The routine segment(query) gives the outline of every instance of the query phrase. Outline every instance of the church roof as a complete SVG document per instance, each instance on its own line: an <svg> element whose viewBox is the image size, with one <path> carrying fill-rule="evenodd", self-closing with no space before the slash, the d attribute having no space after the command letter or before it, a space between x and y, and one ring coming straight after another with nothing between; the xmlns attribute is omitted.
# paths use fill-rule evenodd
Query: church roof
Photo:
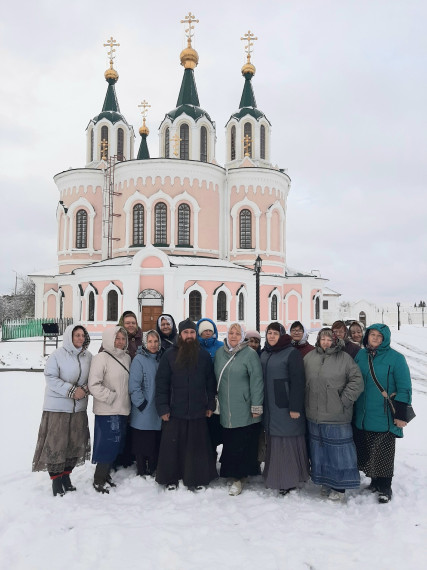
<svg viewBox="0 0 427 570"><path fill-rule="evenodd" d="M241 98L239 106L239 111L231 115L230 120L234 118L239 121L245 116L249 115L258 120L262 117L266 119L269 122L267 118L263 112L257 108L255 96L251 80L254 74L252 71L247 71L243 74L245 78L245 81Z"/></svg>
<svg viewBox="0 0 427 570"><path fill-rule="evenodd" d="M147 142L147 134L143 133L142 135L141 133L141 141L137 157L138 160L147 159L151 158L150 157Z"/></svg>
<svg viewBox="0 0 427 570"><path fill-rule="evenodd" d="M189 68L185 68L180 90L175 108L165 115L173 121L182 114L186 114L196 121L205 116L211 124L213 124L212 120L207 112L200 107L199 99L193 69Z"/></svg>
<svg viewBox="0 0 427 570"><path fill-rule="evenodd" d="M117 122L122 121L127 125L129 125L124 117L120 112L119 105L115 89L115 84L119 78L117 73L116 76L112 76L106 77L107 83L108 81L108 86L101 113L94 117L93 121L95 124L104 118L114 124Z"/></svg>

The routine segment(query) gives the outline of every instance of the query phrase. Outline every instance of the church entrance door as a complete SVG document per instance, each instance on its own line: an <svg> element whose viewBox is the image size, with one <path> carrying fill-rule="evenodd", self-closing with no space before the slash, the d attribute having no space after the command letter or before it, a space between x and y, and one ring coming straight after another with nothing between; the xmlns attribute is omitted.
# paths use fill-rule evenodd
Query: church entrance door
<svg viewBox="0 0 427 570"><path fill-rule="evenodd" d="M162 306L142 306L142 316L141 323L142 331L145 332L152 329L156 330L157 320L162 313Z"/></svg>

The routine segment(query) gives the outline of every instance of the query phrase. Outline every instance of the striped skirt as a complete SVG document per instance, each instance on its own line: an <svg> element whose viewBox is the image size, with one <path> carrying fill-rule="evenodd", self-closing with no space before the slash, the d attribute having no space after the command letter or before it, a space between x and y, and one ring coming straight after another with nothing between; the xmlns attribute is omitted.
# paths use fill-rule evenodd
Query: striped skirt
<svg viewBox="0 0 427 570"><path fill-rule="evenodd" d="M315 484L323 485L341 490L358 488L360 484L360 477L357 464L356 448L354 443L351 424L318 424L308 421L308 427L310 448L311 478Z"/></svg>
<svg viewBox="0 0 427 570"><path fill-rule="evenodd" d="M274 489L291 489L297 487L302 483L308 480L309 476L309 471L308 458L305 435L289 437L271 436L267 435L267 445L265 466L263 474L266 487Z"/></svg>

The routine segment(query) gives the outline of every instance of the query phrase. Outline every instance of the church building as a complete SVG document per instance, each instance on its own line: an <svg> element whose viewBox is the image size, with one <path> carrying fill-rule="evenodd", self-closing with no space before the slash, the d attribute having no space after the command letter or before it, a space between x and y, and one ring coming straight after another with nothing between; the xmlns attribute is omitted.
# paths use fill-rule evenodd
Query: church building
<svg viewBox="0 0 427 570"><path fill-rule="evenodd" d="M286 264L286 226L287 198L291 182L287 172L271 164L271 122L257 106L253 85L255 68L251 61L254 37L250 31L245 36L246 64L242 67L243 89L239 106L230 103L230 118L225 126L226 158L222 167L215 156L216 126L210 115L200 104L195 77L198 55L192 45L195 18L191 13L185 17L187 46L180 54L183 76L175 108L167 112L159 128L159 158L150 157L147 144L148 129L146 125L148 102L141 103L143 123L139 130L140 142L136 149L134 131L121 112L115 90L118 74L113 66L116 41L108 40L110 66L104 74L108 87L101 112L89 121L86 133L86 165L61 172L54 177L58 190L57 225L57 245L58 267L55 272L40 272L31 276L36 285L36 318L71 317L85 325L90 332L101 332L105 326L116 323L123 310L134 310L144 331L155 327L157 317L163 312L172 314L177 322L187 317L196 320L206 316L217 322L219 333L224 333L231 322L239 322L248 328L254 328L258 322L262 331L270 321L278 320L286 326L298 319L311 329L322 325L322 288L326 282L319 274L292 270Z"/></svg>

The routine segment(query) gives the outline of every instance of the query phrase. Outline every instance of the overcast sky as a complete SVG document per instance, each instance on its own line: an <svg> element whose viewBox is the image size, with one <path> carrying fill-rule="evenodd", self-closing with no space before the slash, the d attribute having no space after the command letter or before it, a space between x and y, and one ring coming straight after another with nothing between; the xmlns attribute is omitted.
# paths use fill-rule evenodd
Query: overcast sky
<svg viewBox="0 0 427 570"><path fill-rule="evenodd" d="M22 1L3 6L0 33L2 79L1 84L0 186L3 200L0 219L1 255L0 294L14 290L15 272L25 274L56 266L56 208L59 196L52 176L71 167L85 166L85 130L90 119L101 111L107 85L102 75L109 64L103 43L112 35L119 43L115 67L121 76L116 86L121 111L137 133L140 123L138 104L145 98L151 105L148 121L150 156L158 157L158 127L166 112L175 107L183 71L178 56L185 43L182 19L191 10L200 21L196 28L195 46L201 59L195 72L200 102L216 123L218 140L215 154L219 163L224 164L224 127L230 115L237 110L243 85L240 69L245 60L241 36L249 29L258 36L252 60L257 69L253 84L258 106L272 123L272 163L287 169L292 181L287 210L287 262L292 268L317 269L345 299L395 302L427 300L427 170L427 33L427 2L406 0L259 0L180 3L175 0L149 1L74 0L66 4L55 0Z"/></svg>

